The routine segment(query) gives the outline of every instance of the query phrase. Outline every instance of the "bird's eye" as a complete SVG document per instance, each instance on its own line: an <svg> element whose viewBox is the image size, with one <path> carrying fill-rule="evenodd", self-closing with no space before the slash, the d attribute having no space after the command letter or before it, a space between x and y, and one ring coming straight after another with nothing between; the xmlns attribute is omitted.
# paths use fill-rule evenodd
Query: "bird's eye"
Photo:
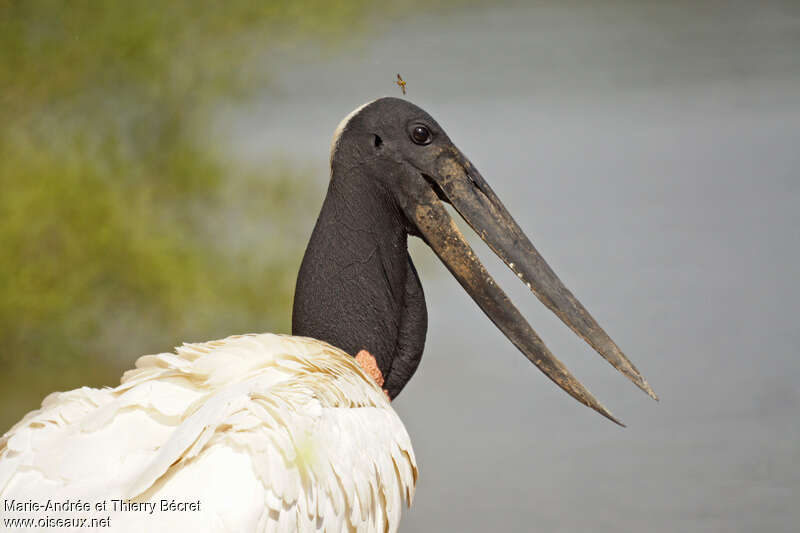
<svg viewBox="0 0 800 533"><path fill-rule="evenodd" d="M425 145L431 143L431 134L428 128L422 125L415 125L411 131L411 138L414 143L421 145Z"/></svg>

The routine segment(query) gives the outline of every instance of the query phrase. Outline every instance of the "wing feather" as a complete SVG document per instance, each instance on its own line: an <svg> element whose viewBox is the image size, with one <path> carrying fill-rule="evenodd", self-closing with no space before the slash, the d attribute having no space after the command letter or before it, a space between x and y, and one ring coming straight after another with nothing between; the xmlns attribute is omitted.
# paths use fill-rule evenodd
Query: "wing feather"
<svg viewBox="0 0 800 533"><path fill-rule="evenodd" d="M348 355L323 342L305 338L264 334L231 337L206 343L185 344L174 352L141 357L115 389L83 388L47 396L39 410L29 413L0 439L0 498L83 498L90 501L129 497L136 501L201 500L201 511L193 513L161 513L156 517L133 513L112 514L113 531L192 529L200 531L397 531L402 503L411 504L417 473L408 433L378 387Z"/></svg>

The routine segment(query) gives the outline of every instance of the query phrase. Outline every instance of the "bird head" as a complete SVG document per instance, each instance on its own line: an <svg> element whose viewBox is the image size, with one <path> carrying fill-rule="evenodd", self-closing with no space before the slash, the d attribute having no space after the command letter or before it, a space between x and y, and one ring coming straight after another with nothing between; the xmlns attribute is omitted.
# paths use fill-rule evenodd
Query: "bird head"
<svg viewBox="0 0 800 533"><path fill-rule="evenodd" d="M600 355L638 386L654 398L655 394L635 367L583 306L566 287L539 253L478 170L453 142L441 126L424 110L403 99L386 97L376 100L358 108L342 121L334 136L331 156L332 174L345 174L357 165L361 173L369 176L391 196L409 234L419 236L434 252L466 291L489 318L528 359L568 394L612 420L619 423L549 350L485 268L464 237L443 204L448 203L530 290L573 331L588 342Z"/></svg>

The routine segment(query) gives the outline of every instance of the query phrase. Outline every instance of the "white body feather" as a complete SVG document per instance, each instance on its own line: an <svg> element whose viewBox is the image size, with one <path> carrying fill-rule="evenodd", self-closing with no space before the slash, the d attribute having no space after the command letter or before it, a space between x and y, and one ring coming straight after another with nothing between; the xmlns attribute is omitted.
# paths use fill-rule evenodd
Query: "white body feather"
<svg viewBox="0 0 800 533"><path fill-rule="evenodd" d="M293 531L359 532L396 531L403 504L410 505L418 472L407 431L380 389L347 354L323 342L306 338L264 334L233 337L201 344L187 344L170 353L141 357L115 389L83 388L47 396L39 410L29 413L0 439L0 500L17 502L82 501L94 506L106 500L106 512L46 512L49 517L110 517L110 525L102 531ZM112 511L112 499L156 503L156 510ZM199 502L199 510L161 511L161 502ZM41 517L43 513L14 513L1 511L3 516Z"/></svg>

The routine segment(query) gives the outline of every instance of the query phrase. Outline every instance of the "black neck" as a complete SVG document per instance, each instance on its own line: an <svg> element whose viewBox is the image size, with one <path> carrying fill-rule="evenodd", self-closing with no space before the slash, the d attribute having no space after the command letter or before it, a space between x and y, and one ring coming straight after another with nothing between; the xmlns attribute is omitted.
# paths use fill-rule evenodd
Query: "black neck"
<svg viewBox="0 0 800 533"><path fill-rule="evenodd" d="M299 271L294 302L292 333L325 341L353 355L366 348L376 359L385 378L389 373L398 351L408 351L409 343L417 361L421 356L427 322L423 315L423 326L415 325L409 333L407 301L411 300L417 316L420 301L424 316L424 302L422 290L407 253L407 231L404 218L390 195L377 180L363 174L359 167L343 168L334 163L331 183ZM409 377L409 373L396 388L395 395ZM410 334L414 342L407 341Z"/></svg>

